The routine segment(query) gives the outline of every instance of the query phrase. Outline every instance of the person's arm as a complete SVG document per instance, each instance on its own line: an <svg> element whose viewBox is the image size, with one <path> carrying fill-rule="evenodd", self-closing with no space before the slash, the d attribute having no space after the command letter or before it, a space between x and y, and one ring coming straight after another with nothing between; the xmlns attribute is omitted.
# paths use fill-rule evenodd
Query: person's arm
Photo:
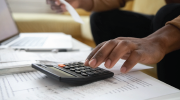
<svg viewBox="0 0 180 100"><path fill-rule="evenodd" d="M93 7L91 11L99 11L97 12L101 11L105 11L114 9L122 7L124 7L127 1L131 1L129 0L93 0Z"/></svg>
<svg viewBox="0 0 180 100"><path fill-rule="evenodd" d="M75 8L81 8L87 11L104 11L114 9L125 6L125 3L130 0L66 0L67 2ZM50 4L51 4L51 6L52 10L56 10L57 11L62 12L66 11L65 6L66 5L64 5L58 0L47 0L47 3Z"/></svg>
<svg viewBox="0 0 180 100"><path fill-rule="evenodd" d="M177 32L173 32L175 30L170 30L168 31L173 31L171 32L169 32L169 38L172 39L169 43L168 40L167 41L168 44L166 45L169 45L173 44L171 47L170 45L166 52L167 53L171 52L175 50L179 49L180 44L179 46L180 41L178 44L178 42L179 40L176 40L176 35L175 33ZM171 25L175 28L173 29L179 30L180 33L180 16L179 16L174 19L166 23L166 25ZM174 33L175 35L172 34ZM170 43L173 42L175 43ZM176 43L175 41L176 41L177 41ZM168 37L168 34L167 35Z"/></svg>
<svg viewBox="0 0 180 100"><path fill-rule="evenodd" d="M157 63L162 60L165 55L170 52L180 49L180 37L179 16L176 20L178 24L177 26L173 26L175 25L171 23L173 22L169 22L163 27L152 34L144 38L121 37L119 37L115 39L103 42L94 49L87 58L84 64L87 66L90 66L94 68L98 66L103 62L105 62L105 67L110 68L111 68L116 64L119 59L124 59L126 60L124 64L122 66L120 71L123 73L126 73L131 69L138 63L149 64L153 64Z"/></svg>

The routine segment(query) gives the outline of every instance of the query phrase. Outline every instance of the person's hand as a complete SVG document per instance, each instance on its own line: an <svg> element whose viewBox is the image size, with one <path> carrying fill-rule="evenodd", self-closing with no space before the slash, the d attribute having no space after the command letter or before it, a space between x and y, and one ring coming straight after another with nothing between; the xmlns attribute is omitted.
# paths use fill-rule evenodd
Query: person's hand
<svg viewBox="0 0 180 100"><path fill-rule="evenodd" d="M74 8L76 9L77 8L81 8L87 11L90 11L92 9L93 5L93 0L64 0L67 2ZM51 5L51 9L56 11L57 12L61 12L59 13L67 11L65 5L58 0L46 0L48 5L49 3Z"/></svg>
<svg viewBox="0 0 180 100"><path fill-rule="evenodd" d="M137 63L150 64L156 63L160 61L165 55L165 51L163 48L165 47L161 44L159 44L155 39L155 41L150 38L138 38L124 37L120 37L115 39L107 41L106 41L98 45L90 54L87 58L84 64L84 65L89 66L94 68L98 67L101 63L105 62L105 64L104 64L106 68L111 68L116 64L119 59L124 59L126 60L124 64L122 66L120 71L123 73L125 73L127 72L134 67Z"/></svg>
<svg viewBox="0 0 180 100"><path fill-rule="evenodd" d="M58 0L46 0L48 5L49 3L51 5L51 9L57 12L61 12L60 13L67 11L66 7L65 6L65 5ZM68 2L71 6L75 8L79 8L80 6L80 0L66 0L66 2Z"/></svg>

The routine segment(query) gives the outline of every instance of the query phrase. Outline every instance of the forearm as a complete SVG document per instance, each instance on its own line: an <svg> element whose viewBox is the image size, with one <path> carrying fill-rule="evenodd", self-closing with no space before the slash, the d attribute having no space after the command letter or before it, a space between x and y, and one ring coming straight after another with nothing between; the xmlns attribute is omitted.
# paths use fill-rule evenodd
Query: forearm
<svg viewBox="0 0 180 100"><path fill-rule="evenodd" d="M79 0L79 8L81 8L87 11L91 11L93 8L94 3L93 0Z"/></svg>
<svg viewBox="0 0 180 100"><path fill-rule="evenodd" d="M101 11L105 11L109 10L114 9L125 6L126 2L131 0L79 0L79 8L85 9L87 11L97 11L97 12Z"/></svg>
<svg viewBox="0 0 180 100"><path fill-rule="evenodd" d="M156 45L160 45L158 46L163 49L160 50L166 54L176 50L180 49L180 30L176 27L170 24L168 24L166 25L152 34L145 38L146 39L147 39L153 42L155 46Z"/></svg>

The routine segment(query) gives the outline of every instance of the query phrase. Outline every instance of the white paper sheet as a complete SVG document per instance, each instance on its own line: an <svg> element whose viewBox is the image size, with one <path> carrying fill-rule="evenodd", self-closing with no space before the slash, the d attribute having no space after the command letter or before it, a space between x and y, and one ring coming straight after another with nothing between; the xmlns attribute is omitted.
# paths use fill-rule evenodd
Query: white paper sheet
<svg viewBox="0 0 180 100"><path fill-rule="evenodd" d="M96 97L103 94L107 92L115 89L117 85L118 86L120 85L122 86L126 84L125 82L116 80L117 79L112 78L88 84L81 86L75 86L62 83L50 78L43 74L39 72L35 71L36 72L30 72L15 74L11 75L3 76L0 77L0 94L1 92L0 100L2 100L7 99L12 97L17 96L22 93L27 93L32 90L37 93L37 94L42 93L45 95L47 95L52 98L54 98L50 95L55 93L58 94L57 96L61 97L65 100L69 98L69 100L87 100L93 98L95 95ZM113 85L114 87L111 86Z"/></svg>
<svg viewBox="0 0 180 100"><path fill-rule="evenodd" d="M0 100L110 100L108 99L115 100L144 100L161 96L178 92L180 92L179 90L174 88L159 81L141 72L133 72L126 74L120 74L108 79L81 86L74 86L59 82L47 77L43 74L38 72L30 72L28 73L22 73L5 76L1 76L0 79Z"/></svg>
<svg viewBox="0 0 180 100"><path fill-rule="evenodd" d="M60 2L64 4L66 7L66 8L76 22L83 24L84 23L77 12L76 11L69 3L64 0L60 0Z"/></svg>
<svg viewBox="0 0 180 100"><path fill-rule="evenodd" d="M113 72L115 73L113 74L120 74L120 72L121 74L120 69L125 61L125 60L120 59L115 65L113 68L109 69L105 68L104 63L102 63L99 67L103 68L107 70L109 70ZM130 71L130 72L142 70L146 69L150 69L153 68L153 67L142 64L139 63L135 65Z"/></svg>
<svg viewBox="0 0 180 100"><path fill-rule="evenodd" d="M7 62L23 61L36 60L41 60L41 58L35 53L29 53L22 51L16 51L9 49L3 49L5 50L0 50L0 59L1 57L0 62L6 63Z"/></svg>
<svg viewBox="0 0 180 100"><path fill-rule="evenodd" d="M118 88L115 90L105 95L97 97L97 98L91 100L110 100L107 98L111 98L113 100L146 100L152 98L158 97L161 96L175 93L180 91L180 90L176 89L175 88L168 85L160 81L156 80L153 78L141 72L131 72L130 74L129 72L127 76L124 76L131 81L127 82L132 85L130 85L124 86L122 88ZM133 85L137 87L135 88L133 88L130 86ZM116 77L119 78L119 76Z"/></svg>

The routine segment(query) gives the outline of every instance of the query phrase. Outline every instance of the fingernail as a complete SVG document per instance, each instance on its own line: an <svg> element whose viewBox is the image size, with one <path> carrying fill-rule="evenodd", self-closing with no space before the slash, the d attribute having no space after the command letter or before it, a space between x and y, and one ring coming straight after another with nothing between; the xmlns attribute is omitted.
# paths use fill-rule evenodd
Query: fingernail
<svg viewBox="0 0 180 100"><path fill-rule="evenodd" d="M111 62L111 60L109 58L105 63L105 67L108 68L110 68Z"/></svg>
<svg viewBox="0 0 180 100"><path fill-rule="evenodd" d="M84 63L84 65L88 65L88 61L90 60L86 59Z"/></svg>
<svg viewBox="0 0 180 100"><path fill-rule="evenodd" d="M125 73L126 71L126 67L121 67L120 71L121 73Z"/></svg>
<svg viewBox="0 0 180 100"><path fill-rule="evenodd" d="M95 67L96 63L96 59L93 59L89 61L89 65L92 67Z"/></svg>

